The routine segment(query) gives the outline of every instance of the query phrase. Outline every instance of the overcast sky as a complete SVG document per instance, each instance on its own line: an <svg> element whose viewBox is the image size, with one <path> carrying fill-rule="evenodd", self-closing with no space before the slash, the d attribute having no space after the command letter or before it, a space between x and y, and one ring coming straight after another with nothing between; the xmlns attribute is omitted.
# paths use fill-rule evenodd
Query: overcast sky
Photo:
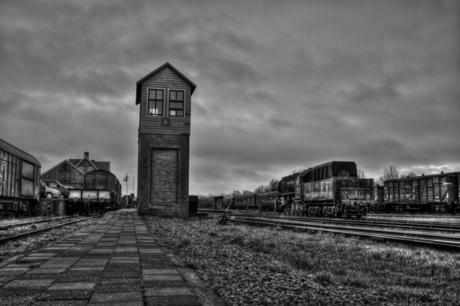
<svg viewBox="0 0 460 306"><path fill-rule="evenodd" d="M444 171L460 171L460 13L459 1L386 0L286 1L0 1L0 137L36 157L42 163L42 173L65 159L82 157L88 151L90 159L111 162L112 170L120 180L129 173L129 193L133 188L133 176L137 178L137 136L139 109L135 104L135 87L137 81L166 62L170 63L198 86L192 97L192 118L190 172L190 194L229 193L233 190L250 190L286 175L296 169L310 167L333 160L354 161L371 179L381 176L384 168L394 164L402 174L412 170L419 175Z"/></svg>

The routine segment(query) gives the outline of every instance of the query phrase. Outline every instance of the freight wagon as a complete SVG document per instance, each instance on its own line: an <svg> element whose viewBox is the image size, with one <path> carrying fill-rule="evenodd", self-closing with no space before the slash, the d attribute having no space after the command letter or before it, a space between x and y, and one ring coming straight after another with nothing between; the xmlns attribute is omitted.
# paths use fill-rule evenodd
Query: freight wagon
<svg viewBox="0 0 460 306"><path fill-rule="evenodd" d="M87 214L91 212L96 212L101 213L108 209L112 210L120 208L121 192L121 185L114 174L105 170L94 170L85 174L84 179L83 189L70 189L69 192L67 207L68 214L73 213Z"/></svg>
<svg viewBox="0 0 460 306"><path fill-rule="evenodd" d="M36 158L20 149L1 139L0 140L0 215L4 216L29 214L34 213L39 199L40 189L40 181L39 181L41 166L40 162Z"/></svg>
<svg viewBox="0 0 460 306"><path fill-rule="evenodd" d="M455 214L460 212L460 206L459 202L460 196L460 172L445 173L441 172L440 174L403 178L384 181L384 196L383 203L380 203L381 211L390 212L438 212L436 213L449 212Z"/></svg>

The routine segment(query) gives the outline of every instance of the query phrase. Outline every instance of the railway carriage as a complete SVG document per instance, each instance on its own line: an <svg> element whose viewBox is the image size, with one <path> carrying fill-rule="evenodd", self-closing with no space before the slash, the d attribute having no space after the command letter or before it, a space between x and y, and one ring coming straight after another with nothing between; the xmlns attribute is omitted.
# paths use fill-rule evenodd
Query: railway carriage
<svg viewBox="0 0 460 306"><path fill-rule="evenodd" d="M279 192L277 191L268 191L270 192L259 193L261 194L256 194L256 203L260 212L263 211L274 211L276 210L276 206L277 200L279 196Z"/></svg>
<svg viewBox="0 0 460 306"><path fill-rule="evenodd" d="M235 196L234 203L234 208L237 209L257 209L258 207L257 203L256 202L256 194L241 194L243 195L239 195Z"/></svg>
<svg viewBox="0 0 460 306"><path fill-rule="evenodd" d="M460 206L459 202L460 196L460 172L445 173L441 172L440 174L412 177L389 180L384 182L384 190L383 203L380 203L380 211L391 212L434 212L438 213L449 212L455 214L460 212Z"/></svg>
<svg viewBox="0 0 460 306"><path fill-rule="evenodd" d="M21 215L33 213L39 200L40 182L40 176L41 164L36 158L20 149L1 139L0 140L0 215L6 216L13 215Z"/></svg>

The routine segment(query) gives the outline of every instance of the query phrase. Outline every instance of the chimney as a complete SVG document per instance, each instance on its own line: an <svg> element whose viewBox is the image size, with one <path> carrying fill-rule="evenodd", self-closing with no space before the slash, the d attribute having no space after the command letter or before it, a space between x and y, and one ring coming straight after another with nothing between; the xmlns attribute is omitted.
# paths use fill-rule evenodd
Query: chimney
<svg viewBox="0 0 460 306"><path fill-rule="evenodd" d="M84 152L84 158L89 158L89 152Z"/></svg>

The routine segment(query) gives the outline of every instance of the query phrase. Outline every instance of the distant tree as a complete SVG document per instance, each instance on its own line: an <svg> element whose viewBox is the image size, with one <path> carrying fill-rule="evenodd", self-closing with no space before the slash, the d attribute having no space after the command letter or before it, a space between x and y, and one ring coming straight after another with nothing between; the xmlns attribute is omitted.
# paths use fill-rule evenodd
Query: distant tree
<svg viewBox="0 0 460 306"><path fill-rule="evenodd" d="M394 165L390 165L389 167L384 169L383 176L383 181L389 180L391 179L395 179L399 178L399 172Z"/></svg>
<svg viewBox="0 0 460 306"><path fill-rule="evenodd" d="M256 194L266 192L268 190L270 190L270 186L268 185L263 185L263 184L259 186L254 190L254 194L255 192Z"/></svg>
<svg viewBox="0 0 460 306"><path fill-rule="evenodd" d="M377 179L374 179L375 184L381 186L383 186L384 185L383 180L383 176L381 176Z"/></svg>
<svg viewBox="0 0 460 306"><path fill-rule="evenodd" d="M365 172L363 170L359 169L357 170L358 174L358 178L366 178Z"/></svg>
<svg viewBox="0 0 460 306"><path fill-rule="evenodd" d="M241 195L241 192L237 190L236 190L234 191L233 191L231 195L234 196Z"/></svg>
<svg viewBox="0 0 460 306"><path fill-rule="evenodd" d="M273 191L277 189L277 186L279 181L277 180L271 179L268 185L269 185L270 190Z"/></svg>
<svg viewBox="0 0 460 306"><path fill-rule="evenodd" d="M290 175L300 173L308 169L309 168L299 168L301 169L294 170L290 173L288 174Z"/></svg>
<svg viewBox="0 0 460 306"><path fill-rule="evenodd" d="M255 194L251 191L245 190L243 190L242 194L244 195L251 194Z"/></svg>
<svg viewBox="0 0 460 306"><path fill-rule="evenodd" d="M418 175L414 172L412 171L410 171L406 174L401 174L400 177L403 178L410 177L414 177Z"/></svg>

